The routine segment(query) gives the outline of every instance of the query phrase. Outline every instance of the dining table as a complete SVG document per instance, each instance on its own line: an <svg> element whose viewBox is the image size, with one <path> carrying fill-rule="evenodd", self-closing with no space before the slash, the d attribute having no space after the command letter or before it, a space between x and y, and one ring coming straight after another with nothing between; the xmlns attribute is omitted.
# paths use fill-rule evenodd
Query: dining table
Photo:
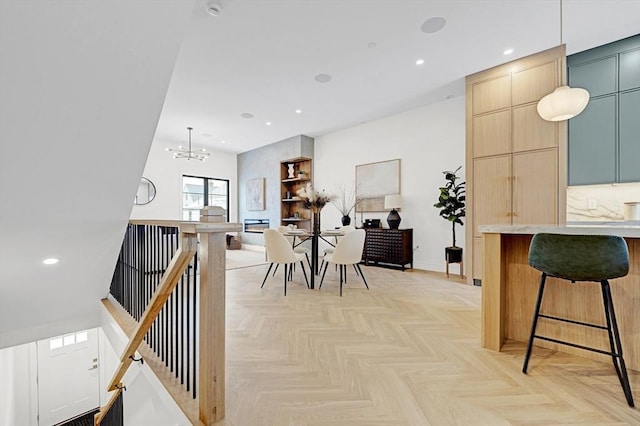
<svg viewBox="0 0 640 426"><path fill-rule="evenodd" d="M344 232L339 229L328 229L320 232L316 232L299 229L293 229L284 233L285 236L293 237L292 246L294 248L311 239L311 271L309 284L311 289L315 289L315 278L319 273L319 242L322 240L334 248L337 244L337 240L339 236L344 236ZM333 237L333 243L331 240Z"/></svg>

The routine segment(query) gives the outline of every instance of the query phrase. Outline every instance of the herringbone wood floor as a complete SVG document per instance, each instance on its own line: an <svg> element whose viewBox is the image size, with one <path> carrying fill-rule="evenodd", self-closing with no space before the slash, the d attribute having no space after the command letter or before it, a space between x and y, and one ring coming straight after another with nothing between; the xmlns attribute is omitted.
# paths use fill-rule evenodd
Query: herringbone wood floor
<svg viewBox="0 0 640 426"><path fill-rule="evenodd" d="M329 271L322 290L307 290L298 270L284 298L281 270L260 290L260 284L267 269L266 265L227 271L227 393L225 426L282 425L459 425L640 424L640 412L627 406L612 365L535 348L527 375L520 373L525 345L512 341L501 354L480 348L480 289L447 279L441 274L412 271L403 272L373 267L363 268L371 289L367 291L351 269L342 299L338 295L337 275ZM632 390L640 404L640 374L631 371Z"/></svg>

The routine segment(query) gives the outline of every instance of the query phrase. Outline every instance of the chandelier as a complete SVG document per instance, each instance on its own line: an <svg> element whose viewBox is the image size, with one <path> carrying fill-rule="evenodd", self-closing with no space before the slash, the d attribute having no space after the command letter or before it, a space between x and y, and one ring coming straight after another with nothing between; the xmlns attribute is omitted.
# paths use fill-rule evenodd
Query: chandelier
<svg viewBox="0 0 640 426"><path fill-rule="evenodd" d="M193 159L203 161L208 158L212 154L207 152L204 148L200 150L196 151L192 150L191 134L193 129L192 127L187 127L189 134L188 150L181 145L176 149L170 148L166 148L166 152L172 152L173 158L176 159L185 159L189 160Z"/></svg>

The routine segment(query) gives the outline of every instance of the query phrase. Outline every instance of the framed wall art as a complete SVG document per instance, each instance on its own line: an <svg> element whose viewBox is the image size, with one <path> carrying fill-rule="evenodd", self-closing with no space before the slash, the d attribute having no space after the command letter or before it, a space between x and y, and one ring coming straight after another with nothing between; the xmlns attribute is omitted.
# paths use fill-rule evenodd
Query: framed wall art
<svg viewBox="0 0 640 426"><path fill-rule="evenodd" d="M246 208L250 211L265 210L265 178L258 178L256 179L252 179L247 181L246 186L246 192L247 196L246 201Z"/></svg>
<svg viewBox="0 0 640 426"><path fill-rule="evenodd" d="M384 202L385 195L396 194L400 194L400 159L396 159L386 161L356 165L356 196L358 201L356 209L356 212L384 212Z"/></svg>

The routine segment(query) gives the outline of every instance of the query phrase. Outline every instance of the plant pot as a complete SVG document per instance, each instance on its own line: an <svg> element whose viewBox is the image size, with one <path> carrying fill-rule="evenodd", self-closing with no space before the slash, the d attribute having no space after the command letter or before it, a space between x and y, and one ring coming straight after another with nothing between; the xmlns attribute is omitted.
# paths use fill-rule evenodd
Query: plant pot
<svg viewBox="0 0 640 426"><path fill-rule="evenodd" d="M350 225L351 221L351 220L350 216L346 215L344 216L342 216L341 221L343 226L347 226Z"/></svg>
<svg viewBox="0 0 640 426"><path fill-rule="evenodd" d="M445 250L445 260L449 263L461 263L463 259L463 248L459 247L446 247Z"/></svg>

